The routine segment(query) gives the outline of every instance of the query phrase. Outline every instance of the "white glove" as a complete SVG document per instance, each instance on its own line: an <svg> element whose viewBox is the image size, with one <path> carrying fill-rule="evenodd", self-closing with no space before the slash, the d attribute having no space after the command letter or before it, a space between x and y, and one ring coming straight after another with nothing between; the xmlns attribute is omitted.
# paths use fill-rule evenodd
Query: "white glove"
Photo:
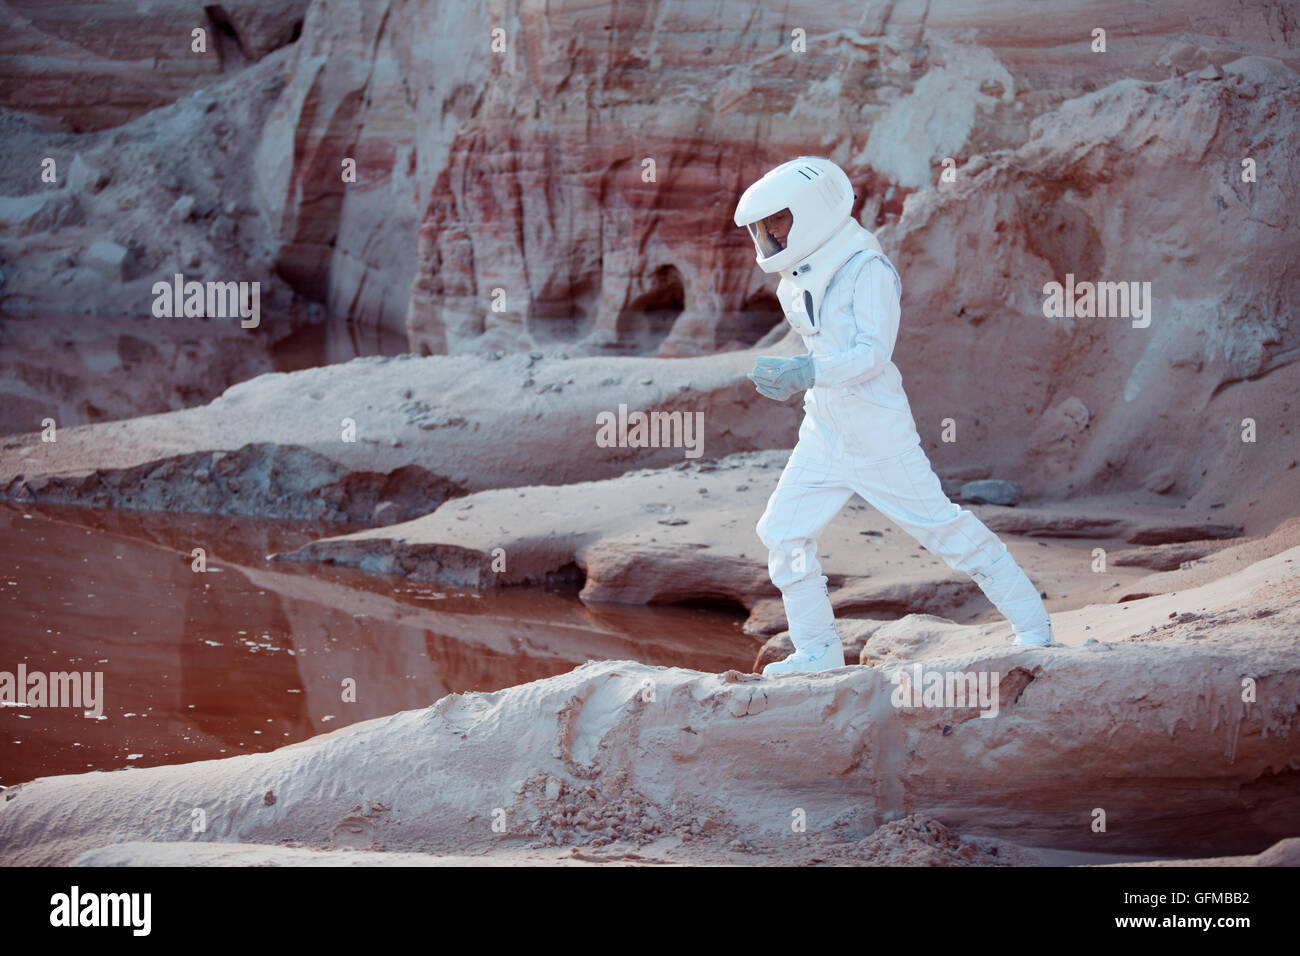
<svg viewBox="0 0 1300 956"><path fill-rule="evenodd" d="M762 356L758 358L753 369L747 377L754 382L759 393L775 400L784 401L797 392L811 388L815 383L814 363L811 354L806 353L792 358L772 356Z"/></svg>

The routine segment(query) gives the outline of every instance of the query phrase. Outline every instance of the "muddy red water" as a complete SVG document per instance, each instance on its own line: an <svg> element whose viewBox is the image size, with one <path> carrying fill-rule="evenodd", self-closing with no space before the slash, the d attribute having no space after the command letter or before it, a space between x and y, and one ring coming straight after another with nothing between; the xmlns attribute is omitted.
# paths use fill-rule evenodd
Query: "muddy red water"
<svg viewBox="0 0 1300 956"><path fill-rule="evenodd" d="M430 704L449 693L495 690L564 672L588 660L621 659L715 671L752 666L757 645L742 633L740 615L712 609L584 605L575 595L531 589L467 594L408 579L267 558L343 528L313 522L0 504L0 690L24 668L28 686L53 674L81 673L92 698L97 674L102 676L102 700L70 700L76 687L55 677L63 693L0 707L0 785L9 786L39 776L193 761L272 749L356 722ZM202 549L206 570L196 570L195 549Z"/></svg>

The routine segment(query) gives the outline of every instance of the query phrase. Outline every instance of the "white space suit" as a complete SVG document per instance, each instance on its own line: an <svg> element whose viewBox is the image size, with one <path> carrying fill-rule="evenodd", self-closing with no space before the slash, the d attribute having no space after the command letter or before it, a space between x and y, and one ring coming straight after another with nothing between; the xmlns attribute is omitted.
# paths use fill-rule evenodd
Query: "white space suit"
<svg viewBox="0 0 1300 956"><path fill-rule="evenodd" d="M793 359L761 358L751 376L763 394L780 399L808 384L798 442L756 528L769 553L769 574L782 595L795 655L769 666L765 674L843 666L844 660L818 555L818 534L855 492L954 569L969 573L999 611L1012 622L1018 645L1051 643L1050 621L1038 592L1000 540L975 515L947 499L920 443L900 374L891 357L899 328L901 281L872 235L851 219L852 193L846 175L827 159L802 157L775 169L747 191L736 214L737 224L751 227L761 268L783 274L778 294L790 323L802 337L809 354ZM801 221L818 223L822 234L798 234Z"/></svg>

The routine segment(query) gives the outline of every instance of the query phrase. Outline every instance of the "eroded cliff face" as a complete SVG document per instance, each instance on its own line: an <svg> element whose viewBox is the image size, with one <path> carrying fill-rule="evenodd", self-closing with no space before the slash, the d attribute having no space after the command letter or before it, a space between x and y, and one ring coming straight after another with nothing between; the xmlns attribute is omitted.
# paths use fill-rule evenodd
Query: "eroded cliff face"
<svg viewBox="0 0 1300 956"><path fill-rule="evenodd" d="M248 348L208 350L211 373L164 397L131 394L117 404L54 381L31 348L6 375L25 422L61 394L63 422L116 416L208 399L238 378L281 366L275 353L322 310L328 330L351 339L397 333L419 354L562 349L567 354L688 356L745 348L783 334L772 279L754 267L752 246L730 219L738 193L768 167L802 151L832 156L858 185L857 217L876 231L904 278L903 326L896 352L927 447L940 465L1016 477L1032 495L1127 487L1204 496L1206 504L1258 492L1289 463L1296 227L1284 187L1295 172L1296 18L1285 4L1147 6L936 3L828 4L788 13L742 3L548 4L393 2L284 3L205 8L154 2L125 26L23 2L2 8L14 28L0 58L11 170L25 170L51 147L78 159L65 184L47 188L9 171L0 212L6 314L53 312L138 313L150 281L178 270L266 282L271 318ZM1150 283L1146 319L1044 315L1044 284L1072 281ZM172 50L173 30L205 16L218 46L201 64ZM149 332L161 355L206 353L169 344L207 339L180 326ZM130 369L119 343L142 336L115 329L103 344L113 368ZM88 254L98 237L114 243L112 262ZM148 97L131 92L150 55ZM1239 441L1245 418L1257 423L1258 443ZM1106 29L1106 51L1093 51L1095 29ZM319 362L351 356L321 348Z"/></svg>
<svg viewBox="0 0 1300 956"><path fill-rule="evenodd" d="M1291 17L1281 5L1262 3L1227 13L1207 2L1174 11L1103 4L1084 13L1019 5L825 3L805 12L775 12L745 4L548 4L545 11L512 4L425 2L315 5L306 19L288 87L258 153L259 189L279 227L281 268L341 313L373 322L405 322L415 348L435 352L561 342L617 352L697 353L752 343L778 320L769 279L753 268L750 244L729 219L740 190L769 166L801 151L828 154L848 168L859 188L858 216L872 229L896 221L909 194L935 190L945 157L960 168L974 155L1018 148L1030 139L1032 122L1065 103L1128 77L1150 82L1194 74L1252 53L1294 60ZM1242 101L1231 110L1245 129L1286 120ZM358 159L358 182L343 183L338 164L347 155ZM1083 138L1110 136L1103 119L1078 131ZM1092 52L1092 29L1108 29L1106 52Z"/></svg>
<svg viewBox="0 0 1300 956"><path fill-rule="evenodd" d="M1285 105L1259 103L1254 69L1235 97L1183 110L1201 68L1265 49L1288 55L1283 14L1260 7L1249 24L1220 20L1206 7L1187 20L1119 18L1120 8L1031 19L1026 9L916 3L864 11L856 4L822 5L806 14L661 3L629 11L563 4L504 25L506 50L493 55L485 38L468 66L478 82L456 94L469 105L423 213L408 323L413 344L436 351L552 341L617 352L692 354L754 343L779 320L770 279L754 268L752 248L730 219L739 192L767 168L802 151L829 155L845 166L859 187L858 215L871 229L895 225L908 197L935 194L945 157L961 172L972 156L1037 144L1039 177L1060 180L1056 192L1031 198L1048 209L1040 216L1008 221L1001 236L980 219L945 223L957 248L995 239L1026 243L1034 260L1083 274L1097 250L1080 253L1038 233L1069 226L1068 195L1113 178L1103 167L1066 170L1081 144L1125 154L1134 167L1151 168L1167 158L1147 149L1165 124L1199 147L1199 158L1236 163L1244 141L1284 141ZM1159 84L1141 104L1116 97L1060 113L1064 104L1127 77ZM967 280L1003 303L997 312L1033 316L1028 294L1008 303L1005 279L991 267ZM1122 261L1148 241L1124 222L1112 222L1106 250ZM904 225L883 237L906 277L928 265L909 259ZM1115 177L1109 200L1141 202L1151 185ZM1005 183L986 182L979 196L994 205L1020 202ZM1147 139L1124 136L1129 108L1147 109ZM1174 214L1150 228L1187 234L1197 217ZM1244 224L1259 196L1219 211L1227 221ZM1112 14L1106 53L1092 53L1088 38ZM1066 142L1036 129L1053 119L1074 133ZM1184 185L1208 193L1219 171ZM1233 40L1208 41L1196 32L1233 34ZM930 304L908 298L911 318ZM1272 90L1291 86L1284 70ZM1240 135L1218 135L1224 120Z"/></svg>
<svg viewBox="0 0 1300 956"><path fill-rule="evenodd" d="M228 386L261 373L310 363L284 353L304 350L302 338L325 340L324 313L272 273L274 242L252 195L250 159L267 113L283 88L288 47L296 37L308 0L227 3L223 6L166 0L126 4L0 3L0 433L35 431L48 419L71 425L183 408L212 399ZM179 274L192 281L257 281L265 322L248 331L233 321L153 316L153 284ZM205 51L193 50L191 30L205 29Z"/></svg>
<svg viewBox="0 0 1300 956"><path fill-rule="evenodd" d="M950 182L910 196L901 218L880 233L903 270L906 312L896 356L905 374L922 432L938 439L943 419L955 421L956 441L935 443L936 461L955 465L975 443L985 464L1025 474L1034 489L1056 495L1125 485L1200 496L1209 505L1278 476L1295 459L1290 404L1296 398L1294 307L1297 289L1296 208L1285 192L1298 166L1294 138L1284 132L1300 104L1294 73L1275 60L1246 56L1204 73L1155 83L1125 80L1077 98L1034 121L1022 147L971 157ZM1043 291L1053 282L1097 293L1090 311L1082 292L1058 315ZM1244 183L1244 162L1268 173Z"/></svg>
<svg viewBox="0 0 1300 956"><path fill-rule="evenodd" d="M690 355L747 347L783 333L771 279L754 267L752 246L730 219L737 195L766 168L802 151L832 156L860 187L856 215L878 234L904 277L904 321L897 351L925 442L941 465L1014 475L1035 495L1138 486L1221 501L1289 465L1291 378L1267 377L1295 357L1290 303L1296 299L1294 213L1283 189L1296 165L1292 118L1296 113L1294 17L1280 5L1131 10L1118 3L1077 10L958 4L820 5L815 12L780 13L739 4L549 5L544 12L504 4L458 8L450 20L436 3L391 4L358 20L344 8L314 9L306 34L317 50L352 50L338 69L300 52L292 87L309 83L300 112L282 117L327 165L349 150L370 156L364 190L339 186L332 167L301 188L328 192L285 212L281 251L304 288L327 289L332 309L391 323L400 290L409 290L405 319L411 349L428 354L560 346L571 353ZM1043 286L1051 282L1123 282L1134 297L1125 315L1048 317ZM438 21L446 56L431 62L407 41L418 24ZM1268 434L1252 446L1239 441L1246 417ZM1107 30L1105 52L1093 50L1095 28ZM1243 182L1244 160L1252 160L1255 182Z"/></svg>
<svg viewBox="0 0 1300 956"><path fill-rule="evenodd" d="M110 129L242 69L298 38L309 0L227 0L222 4L207 4L193 0L142 0L130 3L108 4L70 0L6 0L0 4L0 100L6 108L54 120L65 130L80 132ZM192 30L205 30L203 53L194 49Z"/></svg>

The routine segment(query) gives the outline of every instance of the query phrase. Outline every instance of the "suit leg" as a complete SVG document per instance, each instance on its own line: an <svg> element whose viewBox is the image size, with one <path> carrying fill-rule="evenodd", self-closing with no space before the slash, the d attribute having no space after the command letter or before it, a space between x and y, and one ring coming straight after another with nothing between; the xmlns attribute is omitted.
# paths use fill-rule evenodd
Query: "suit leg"
<svg viewBox="0 0 1300 956"><path fill-rule="evenodd" d="M853 494L847 483L825 461L817 461L802 440L791 456L756 528L758 535L769 551L769 576L782 593L791 639L797 650L824 644L829 636L834 635L833 614L818 556L818 535Z"/></svg>
<svg viewBox="0 0 1300 956"><path fill-rule="evenodd" d="M920 444L899 456L880 462L858 462L854 468L855 490L874 507L913 536L924 548L944 560L951 568L969 573L996 608L1011 622L1019 638L1029 643L1042 643L1043 630L1049 627L1048 615L1037 590L1001 540L971 512L948 499Z"/></svg>

